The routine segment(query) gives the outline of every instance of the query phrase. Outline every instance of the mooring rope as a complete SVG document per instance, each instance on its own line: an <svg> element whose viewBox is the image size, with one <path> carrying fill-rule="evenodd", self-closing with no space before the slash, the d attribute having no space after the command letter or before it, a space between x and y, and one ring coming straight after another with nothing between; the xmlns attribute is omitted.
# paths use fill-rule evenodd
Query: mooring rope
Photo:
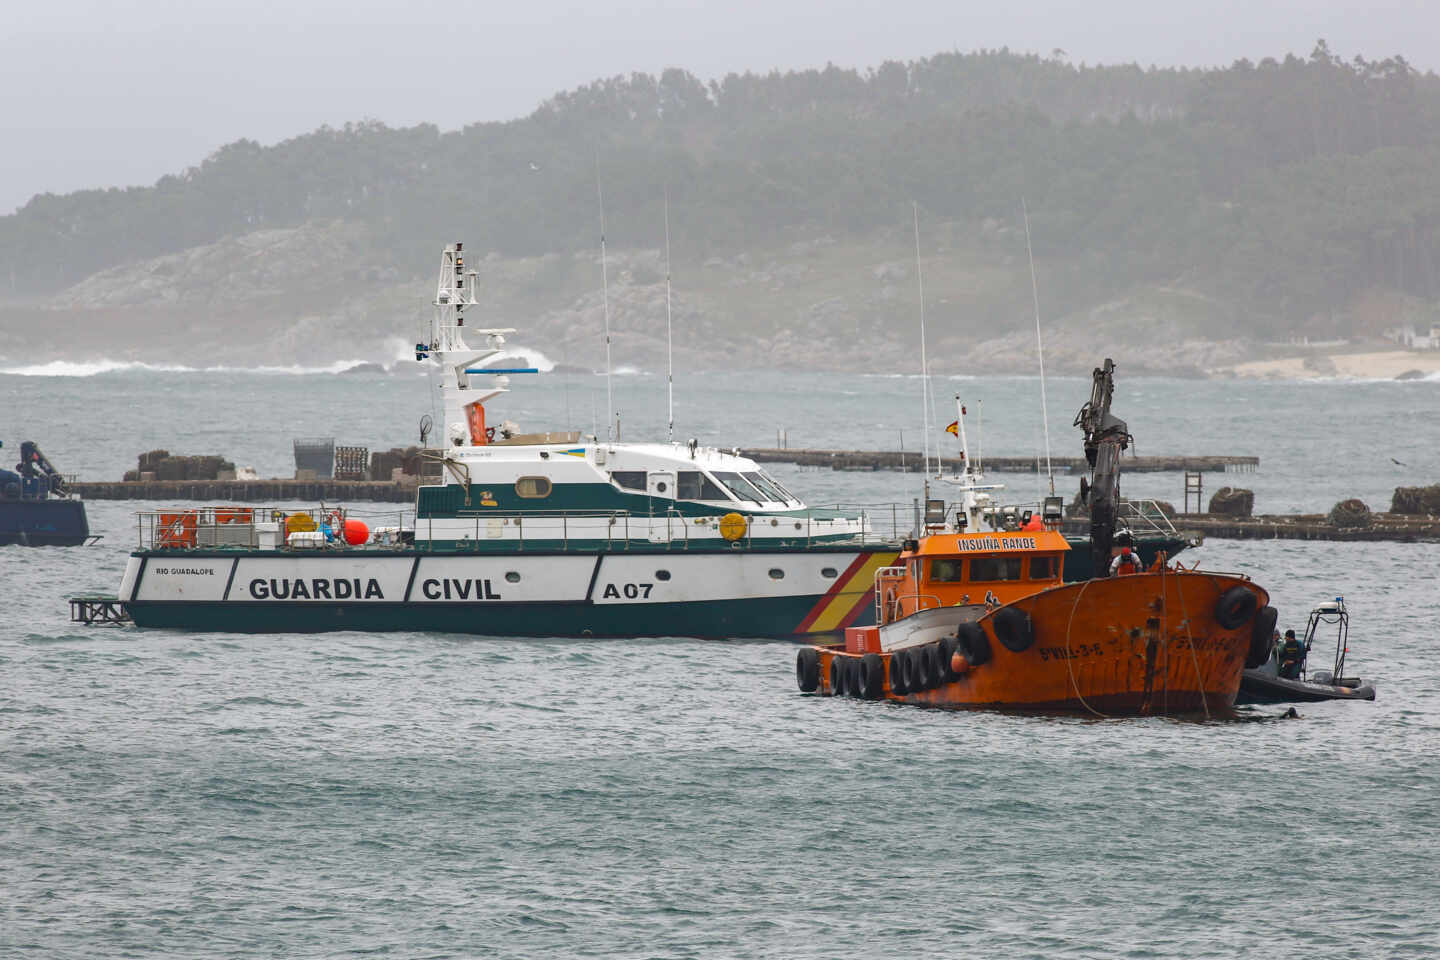
<svg viewBox="0 0 1440 960"><path fill-rule="evenodd" d="M1190 627L1188 614L1183 597L1183 589L1180 578L1176 577L1177 594L1182 610L1182 616L1187 638L1189 644L1192 663L1195 668L1202 706L1207 720L1212 719L1208 706L1208 699L1206 695L1205 678L1200 668Z"/></svg>
<svg viewBox="0 0 1440 960"><path fill-rule="evenodd" d="M1099 718L1108 719L1109 717L1091 706L1080 691L1074 673L1071 652L1070 638L1074 615L1082 596L1091 581L1085 581L1077 593L1070 613L1065 637L1067 670L1072 688L1080 702L1087 710Z"/></svg>

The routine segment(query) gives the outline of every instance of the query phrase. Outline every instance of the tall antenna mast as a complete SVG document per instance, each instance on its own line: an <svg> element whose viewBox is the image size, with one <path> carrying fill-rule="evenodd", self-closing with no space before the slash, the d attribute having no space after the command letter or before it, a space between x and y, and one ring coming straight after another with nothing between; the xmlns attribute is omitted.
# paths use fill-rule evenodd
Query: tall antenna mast
<svg viewBox="0 0 1440 960"><path fill-rule="evenodd" d="M929 386L929 372L926 345L923 282L921 274L920 245L918 226L918 204L912 200L912 214L913 218L919 300L920 334L922 365L922 430L924 450L924 472L928 476L930 469L929 455L930 451L931 419L929 404L930 395Z"/></svg>
<svg viewBox="0 0 1440 960"><path fill-rule="evenodd" d="M605 336L605 352L607 400L607 434L612 434L614 423L612 377L610 317L608 302L608 280L604 214L598 154L597 150L596 157L596 177L600 224L600 244L602 263L602 292L604 312Z"/></svg>
<svg viewBox="0 0 1440 960"><path fill-rule="evenodd" d="M1040 313L1038 298L1038 288L1028 216L1028 209L1022 195L1022 207L1031 279L1037 340L1037 351L1039 362L1042 396L1042 416L1044 428L1044 440L1049 493L1053 496L1055 491L1054 478L1051 460L1050 439L1048 428L1048 409L1043 358L1043 342L1041 334Z"/></svg>
<svg viewBox="0 0 1440 960"><path fill-rule="evenodd" d="M983 398L978 403L978 420L976 466L977 472L983 472Z"/></svg>
<svg viewBox="0 0 1440 960"><path fill-rule="evenodd" d="M674 412L673 403L673 345L671 299L671 275L670 230L668 215L668 184L664 190L665 249L666 283L667 349L667 400L668 422L668 441L673 443Z"/></svg>

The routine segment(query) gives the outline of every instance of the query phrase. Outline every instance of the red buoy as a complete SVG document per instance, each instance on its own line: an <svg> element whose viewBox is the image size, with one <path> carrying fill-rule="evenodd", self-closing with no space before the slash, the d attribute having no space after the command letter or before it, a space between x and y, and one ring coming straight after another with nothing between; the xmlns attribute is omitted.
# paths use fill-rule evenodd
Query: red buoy
<svg viewBox="0 0 1440 960"><path fill-rule="evenodd" d="M370 534L369 528L363 521L356 519L345 519L343 532L346 543L353 546L363 545L368 541Z"/></svg>

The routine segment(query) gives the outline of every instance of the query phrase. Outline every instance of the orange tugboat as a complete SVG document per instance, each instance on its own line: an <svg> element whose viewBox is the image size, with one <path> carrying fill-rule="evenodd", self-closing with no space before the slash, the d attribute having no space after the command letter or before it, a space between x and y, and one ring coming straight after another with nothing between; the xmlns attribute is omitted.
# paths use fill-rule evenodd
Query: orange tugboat
<svg viewBox="0 0 1440 960"><path fill-rule="evenodd" d="M992 510L982 478L967 466L954 510L928 498L924 536L907 542L896 564L876 573L877 625L847 629L845 648L807 647L797 655L797 681L802 691L943 706L1085 711L1098 715L1210 714L1233 706L1243 670L1267 656L1276 616L1267 592L1244 576L1167 566L1163 555L1149 571L1125 573L1129 552L1111 576L1065 585L1061 573L1067 542L1057 531L1061 501L1052 497L1021 532L971 533ZM1090 501L1095 570L1110 571L1119 455L1131 440L1124 422L1108 413L1113 385L1113 362L1095 371L1092 397L1075 421L1084 428L1092 475L1086 491Z"/></svg>

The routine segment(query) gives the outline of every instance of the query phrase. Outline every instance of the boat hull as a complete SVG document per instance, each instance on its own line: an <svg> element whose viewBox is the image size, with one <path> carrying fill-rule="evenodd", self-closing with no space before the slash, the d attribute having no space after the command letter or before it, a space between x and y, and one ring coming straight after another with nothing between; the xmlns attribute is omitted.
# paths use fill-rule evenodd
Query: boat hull
<svg viewBox="0 0 1440 960"><path fill-rule="evenodd" d="M0 545L57 546L83 545L91 537L84 502L77 499L19 500L0 500Z"/></svg>
<svg viewBox="0 0 1440 960"><path fill-rule="evenodd" d="M986 614L979 622L988 656L975 663L961 661L962 671L923 690L896 692L894 654L878 655L886 670L882 698L921 705L1083 712L1098 715L1165 715L1224 712L1234 705L1255 620L1253 614L1229 629L1216 620L1222 595L1238 587L1255 595L1255 610L1268 603L1268 593L1244 578L1221 574L1168 571L1063 585L1026 597ZM835 658L860 659L855 653L824 649L820 654L820 693L835 693L830 662ZM1021 613L1030 625L1031 643L1017 651L1000 638L1014 636L1000 620L1013 624ZM901 656L915 656L920 652L911 648Z"/></svg>
<svg viewBox="0 0 1440 960"><path fill-rule="evenodd" d="M1373 684L1362 683L1354 687L1333 685L1310 681L1286 679L1262 667L1244 670L1236 704L1275 704L1317 702L1336 700L1359 701L1372 701L1376 698Z"/></svg>
<svg viewBox="0 0 1440 960"><path fill-rule="evenodd" d="M874 621L873 571L894 561L895 550L817 549L800 553L629 551L618 553L528 553L505 556L402 550L362 554L285 551L151 551L132 554L119 594L136 626L209 632L292 633L348 630L449 632L504 637L711 637L813 639L837 636L846 626Z"/></svg>

